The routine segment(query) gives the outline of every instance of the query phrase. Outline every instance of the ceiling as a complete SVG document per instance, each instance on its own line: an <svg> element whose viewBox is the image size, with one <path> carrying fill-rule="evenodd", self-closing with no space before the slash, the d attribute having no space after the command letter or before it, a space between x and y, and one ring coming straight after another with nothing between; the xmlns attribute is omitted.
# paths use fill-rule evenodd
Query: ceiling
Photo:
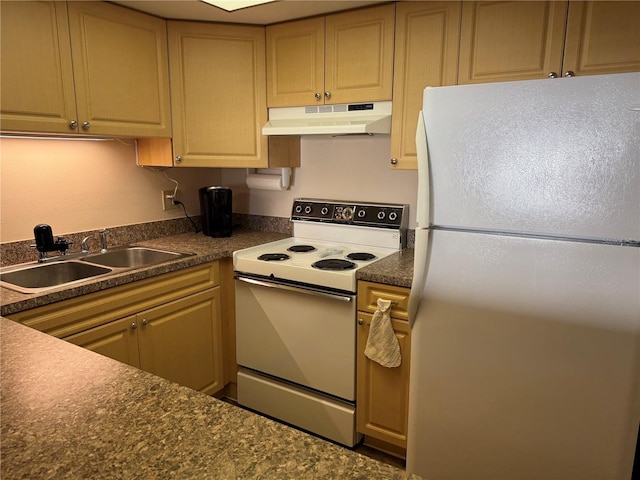
<svg viewBox="0 0 640 480"><path fill-rule="evenodd" d="M192 20L254 24L265 25L317 15L383 3L389 0L370 1L366 0L353 0L349 1L337 0L279 0L272 3L259 5L229 12L198 0L120 0L111 2L167 19Z"/></svg>

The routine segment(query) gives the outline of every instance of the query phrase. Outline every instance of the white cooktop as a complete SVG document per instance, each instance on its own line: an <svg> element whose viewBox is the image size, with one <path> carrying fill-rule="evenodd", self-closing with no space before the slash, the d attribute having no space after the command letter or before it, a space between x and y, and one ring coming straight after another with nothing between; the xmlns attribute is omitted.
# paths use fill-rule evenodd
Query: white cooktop
<svg viewBox="0 0 640 480"><path fill-rule="evenodd" d="M352 292L356 292L356 270L398 251L398 248L373 247L371 246L305 238L301 237L293 237L237 251L233 253L234 270L238 272L298 282ZM312 267L313 263L325 259L344 259L354 263L357 267L347 270L322 270ZM376 258L369 260L354 260L345 258L352 253L372 253ZM282 260L263 261L257 258L264 254L286 254L289 258ZM293 252L286 250L292 246L301 245L312 245L317 249L310 252Z"/></svg>
<svg viewBox="0 0 640 480"><path fill-rule="evenodd" d="M356 273L359 269L400 250L405 242L408 205L298 198L294 200L292 209L293 237L233 252L234 270L246 274L267 277L273 280L290 281L351 292L356 292ZM313 264L323 260L332 260L352 263L348 269L319 269ZM314 251L288 251L290 247L308 245L315 247ZM354 253L373 254L374 258L347 257ZM269 254L276 259L265 260L258 257Z"/></svg>

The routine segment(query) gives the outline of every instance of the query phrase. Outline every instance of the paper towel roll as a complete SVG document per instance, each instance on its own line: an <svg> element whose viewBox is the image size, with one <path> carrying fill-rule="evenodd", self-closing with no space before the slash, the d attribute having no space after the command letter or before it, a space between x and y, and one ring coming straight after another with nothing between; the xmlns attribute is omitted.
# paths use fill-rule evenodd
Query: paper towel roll
<svg viewBox="0 0 640 480"><path fill-rule="evenodd" d="M282 175L254 174L248 174L246 180L247 187L251 189L272 190L280 191L285 190L285 188L282 183Z"/></svg>

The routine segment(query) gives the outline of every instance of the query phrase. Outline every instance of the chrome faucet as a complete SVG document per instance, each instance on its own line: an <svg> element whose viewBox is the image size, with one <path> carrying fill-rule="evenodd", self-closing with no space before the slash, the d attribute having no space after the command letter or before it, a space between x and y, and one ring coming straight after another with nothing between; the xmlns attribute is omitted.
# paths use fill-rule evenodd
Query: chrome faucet
<svg viewBox="0 0 640 480"><path fill-rule="evenodd" d="M90 250L88 246L88 241L93 238L93 235L89 235L89 236L84 237L81 242L81 253L85 254L86 253L90 253Z"/></svg>
<svg viewBox="0 0 640 480"><path fill-rule="evenodd" d="M107 242L107 235L109 232L109 230L105 228L101 230L100 230L99 234L100 234L101 249L101 253L103 253L107 252L108 247Z"/></svg>

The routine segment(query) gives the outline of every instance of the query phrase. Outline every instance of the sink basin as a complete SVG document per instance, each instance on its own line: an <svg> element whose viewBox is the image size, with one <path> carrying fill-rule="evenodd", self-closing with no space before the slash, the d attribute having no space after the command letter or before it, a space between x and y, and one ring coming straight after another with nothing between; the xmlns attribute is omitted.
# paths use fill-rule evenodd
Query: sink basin
<svg viewBox="0 0 640 480"><path fill-rule="evenodd" d="M158 264L188 256L194 254L166 251L143 247L136 247L132 246L95 254L67 259L61 258L45 264L33 264L16 268L8 268L0 274L0 285L7 288L23 293L37 293L74 282L109 274L114 274L134 269Z"/></svg>
<svg viewBox="0 0 640 480"><path fill-rule="evenodd" d="M40 264L7 272L0 273L0 283L7 288L28 293L35 291L42 291L43 289L52 288L73 282L105 274L111 273L112 269L101 266L72 261L67 261L47 264Z"/></svg>
<svg viewBox="0 0 640 480"><path fill-rule="evenodd" d="M142 247L128 247L125 248L87 256L81 259L82 261L114 268L139 268L181 258L191 254L186 254L153 249Z"/></svg>

